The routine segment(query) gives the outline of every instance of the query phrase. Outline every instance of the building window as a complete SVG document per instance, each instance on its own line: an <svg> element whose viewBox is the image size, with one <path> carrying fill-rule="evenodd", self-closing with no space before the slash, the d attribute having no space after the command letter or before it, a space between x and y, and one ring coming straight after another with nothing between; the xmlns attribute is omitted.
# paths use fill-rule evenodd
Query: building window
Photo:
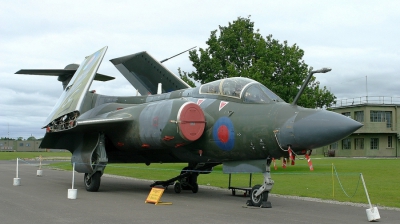
<svg viewBox="0 0 400 224"><path fill-rule="evenodd" d="M388 136L388 148L392 148L393 147L392 142L392 136Z"/></svg>
<svg viewBox="0 0 400 224"><path fill-rule="evenodd" d="M364 122L364 111L355 111L355 120L359 122Z"/></svg>
<svg viewBox="0 0 400 224"><path fill-rule="evenodd" d="M350 112L344 112L341 114L347 117L351 118L351 116Z"/></svg>
<svg viewBox="0 0 400 224"><path fill-rule="evenodd" d="M342 148L345 149L351 149L351 142L350 138L345 138L347 139L343 139L342 142Z"/></svg>
<svg viewBox="0 0 400 224"><path fill-rule="evenodd" d="M356 151L357 149L362 150L364 149L364 138L355 138L355 147Z"/></svg>
<svg viewBox="0 0 400 224"><path fill-rule="evenodd" d="M30 143L26 143L26 147L29 147L30 145Z"/></svg>
<svg viewBox="0 0 400 224"><path fill-rule="evenodd" d="M370 111L370 121L373 122L386 122L387 129L392 127L392 112L390 111Z"/></svg>
<svg viewBox="0 0 400 224"><path fill-rule="evenodd" d="M338 148L338 142L334 142L336 143L333 143L330 145L330 149L334 150Z"/></svg>
<svg viewBox="0 0 400 224"><path fill-rule="evenodd" d="M379 143L379 139L377 138L371 138L370 147L372 150L378 150L379 148L378 149Z"/></svg>
<svg viewBox="0 0 400 224"><path fill-rule="evenodd" d="M23 143L19 143L19 146L22 147L25 145Z"/></svg>
<svg viewBox="0 0 400 224"><path fill-rule="evenodd" d="M392 126L392 120L391 122L392 118L392 112L390 111L385 111L386 124L387 128L391 128Z"/></svg>

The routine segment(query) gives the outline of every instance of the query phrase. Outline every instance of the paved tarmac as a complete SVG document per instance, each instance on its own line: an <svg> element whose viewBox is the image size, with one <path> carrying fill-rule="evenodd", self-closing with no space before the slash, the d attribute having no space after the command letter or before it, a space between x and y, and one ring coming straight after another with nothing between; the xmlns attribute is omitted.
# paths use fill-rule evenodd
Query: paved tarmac
<svg viewBox="0 0 400 224"><path fill-rule="evenodd" d="M308 201L271 196L272 208L265 209L245 207L248 198L241 196L231 196L230 190L208 188L200 186L199 192L195 195L190 191L183 191L179 194L175 194L172 187L165 191L161 199L164 202L172 202L172 205L160 205L148 204L144 202L150 192L149 181L103 175L99 192L88 192L84 189L83 174L75 174L75 187L78 191L76 200L67 199L68 189L71 188L72 172L48 169L44 168L42 177L36 177L37 166L22 163L19 168L19 176L21 180L21 186L13 186L13 179L16 175L15 161L0 161L0 223L88 223L178 223L336 223L368 223L365 208L352 206ZM387 210L380 208L379 212L381 217L380 223L400 223L400 210Z"/></svg>

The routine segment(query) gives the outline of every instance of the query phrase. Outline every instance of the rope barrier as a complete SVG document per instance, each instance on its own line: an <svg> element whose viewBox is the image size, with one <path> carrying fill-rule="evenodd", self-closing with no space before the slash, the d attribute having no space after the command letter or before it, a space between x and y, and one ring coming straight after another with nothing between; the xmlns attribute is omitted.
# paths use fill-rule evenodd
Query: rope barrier
<svg viewBox="0 0 400 224"><path fill-rule="evenodd" d="M359 178L358 181L357 186L352 196L349 196L343 187L342 183L341 182L338 174L334 165L333 163L332 165L332 180L333 178L333 171L335 172L337 179L342 190L347 197L350 198L354 197L358 189L360 182L361 178L361 174L359 174ZM333 182L333 198L334 196L334 180Z"/></svg>

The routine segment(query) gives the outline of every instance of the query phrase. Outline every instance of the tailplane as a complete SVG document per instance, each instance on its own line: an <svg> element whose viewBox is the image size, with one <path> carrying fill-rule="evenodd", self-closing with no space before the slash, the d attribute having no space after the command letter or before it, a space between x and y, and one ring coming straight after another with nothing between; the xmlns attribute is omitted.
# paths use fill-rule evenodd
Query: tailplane
<svg viewBox="0 0 400 224"><path fill-rule="evenodd" d="M79 67L79 65L77 64L69 64L63 69L22 69L16 72L15 74L33 75L52 76L56 76L58 77L58 81L62 82L63 87L64 91L65 89ZM109 81L115 79L114 77L113 77L98 73L97 72L93 80L100 81Z"/></svg>

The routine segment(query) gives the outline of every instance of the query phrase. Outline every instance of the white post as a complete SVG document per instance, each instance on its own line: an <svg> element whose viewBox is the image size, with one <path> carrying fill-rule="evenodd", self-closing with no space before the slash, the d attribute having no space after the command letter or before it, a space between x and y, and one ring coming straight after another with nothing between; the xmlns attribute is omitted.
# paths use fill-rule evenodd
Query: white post
<svg viewBox="0 0 400 224"><path fill-rule="evenodd" d="M72 184L72 189L74 189L74 179L75 167L75 163L73 163L73 171Z"/></svg>
<svg viewBox="0 0 400 224"><path fill-rule="evenodd" d="M77 197L77 189L74 189L74 179L75 167L75 163L73 163L73 168L72 173L73 171L72 180L72 189L68 189L68 199L76 199Z"/></svg>
<svg viewBox="0 0 400 224"><path fill-rule="evenodd" d="M41 164L42 160L42 156L40 155L39 159L40 159L39 169L37 171L37 176L42 176L43 174L43 170L41 170L41 168L42 162Z"/></svg>
<svg viewBox="0 0 400 224"><path fill-rule="evenodd" d="M19 173L18 169L19 165L18 166L19 158L17 158L16 169L16 178L13 179L13 185L16 186L20 186L21 184L21 180L18 176L18 171Z"/></svg>
<svg viewBox="0 0 400 224"><path fill-rule="evenodd" d="M16 178L18 178L18 169L19 163L18 165L19 159L20 158L17 158L16 169Z"/></svg>
<svg viewBox="0 0 400 224"><path fill-rule="evenodd" d="M370 208L366 210L368 221L375 221L380 219L379 211L378 211L377 207L372 207L372 205L369 196L364 179L362 173L360 173L363 184L368 201Z"/></svg>
<svg viewBox="0 0 400 224"><path fill-rule="evenodd" d="M372 209L372 206L369 196L366 186L362 173L360 173L363 184L367 198L369 204L371 209Z"/></svg>

